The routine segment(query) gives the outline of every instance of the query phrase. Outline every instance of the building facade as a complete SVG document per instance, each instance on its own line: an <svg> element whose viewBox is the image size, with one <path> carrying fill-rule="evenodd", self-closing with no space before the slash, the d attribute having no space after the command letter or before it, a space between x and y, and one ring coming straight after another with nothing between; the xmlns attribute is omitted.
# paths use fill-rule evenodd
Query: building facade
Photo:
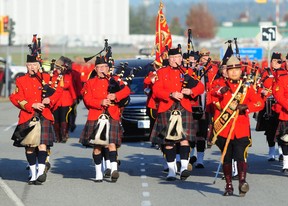
<svg viewBox="0 0 288 206"><path fill-rule="evenodd" d="M99 44L102 45L105 38L109 39L109 43L119 42L124 43L129 42L129 0L0 0L0 16L5 16L7 15L15 21L15 45L20 44L27 44L30 40L31 42L32 34L37 34L47 43L64 45L75 44L81 46L95 46ZM0 44L5 44L7 41L7 36L2 35Z"/></svg>

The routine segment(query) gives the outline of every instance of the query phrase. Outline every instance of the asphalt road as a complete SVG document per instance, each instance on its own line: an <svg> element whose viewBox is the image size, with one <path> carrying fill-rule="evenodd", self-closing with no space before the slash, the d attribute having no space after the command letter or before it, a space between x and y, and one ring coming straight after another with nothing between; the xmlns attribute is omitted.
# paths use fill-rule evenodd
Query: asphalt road
<svg viewBox="0 0 288 206"><path fill-rule="evenodd" d="M111 183L109 179L101 183L93 183L95 175L91 149L83 147L77 142L86 120L87 112L82 103L78 107L77 127L66 144L60 143L55 144L52 150L51 162L52 166L48 173L48 178L44 185L27 185L28 172L25 168L27 164L23 148L13 147L10 139L17 121L18 109L9 102L0 101L0 206L6 206L10 205L29 206L39 205L44 206L56 205L67 206L81 205L138 206L163 205L168 206L177 205L182 206L195 205L199 206L206 205L216 206L231 205L235 206L252 205L271 206L269 205L286 206L288 177L281 173L282 164L277 161L273 162L267 162L267 155L268 147L263 132L254 132L255 121L251 118L253 144L249 151L248 161L249 165L247 179L251 189L244 198L238 197L238 181L233 181L235 195L231 197L222 197L225 183L220 174L215 185L213 182L221 154L216 146L206 151L205 158L205 169L194 168L189 178L185 181L177 180L173 182L167 182L165 178L167 174L162 171L163 158L159 150L150 147L150 142L133 141L124 142L119 151L120 167L120 179L115 183Z"/></svg>

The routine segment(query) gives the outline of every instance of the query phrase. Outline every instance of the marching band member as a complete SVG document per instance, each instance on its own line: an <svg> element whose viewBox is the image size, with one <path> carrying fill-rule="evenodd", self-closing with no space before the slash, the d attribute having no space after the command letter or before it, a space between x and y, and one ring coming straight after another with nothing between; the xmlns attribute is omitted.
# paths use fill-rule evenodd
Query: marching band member
<svg viewBox="0 0 288 206"><path fill-rule="evenodd" d="M172 181L176 179L176 170L175 166L176 150L175 144L180 141L180 154L181 162L180 177L183 181L190 176L190 172L187 170L189 154L190 150L189 141L195 141L196 134L198 126L198 122L193 119L192 113L193 99L191 102L189 97L194 98L203 93L204 87L202 83L192 77L191 76L193 71L190 69L186 70L183 66L180 66L182 62L182 55L181 48L180 47L173 49L169 49L168 56L169 65L158 70L157 74L158 78L152 87L155 97L159 99L158 115L151 134L151 138L156 136L163 138L163 143L165 146L165 153L169 171L167 178L168 181ZM191 87L183 87L184 79L185 75L189 75L191 78Z"/></svg>
<svg viewBox="0 0 288 206"><path fill-rule="evenodd" d="M207 134L209 124L212 124L212 118L214 111L213 103L211 93L212 84L217 75L218 71L218 69L217 65L212 62L210 55L210 51L205 48L202 48L199 53L198 66L196 68L197 75L200 81L204 84L205 90L203 94L201 94L201 106L203 107L204 113L203 117L199 120L199 130L197 136L196 146L197 150L197 160L195 163L195 168L204 168L204 156L206 144Z"/></svg>
<svg viewBox="0 0 288 206"><path fill-rule="evenodd" d="M121 111L120 113L121 107L118 105L119 101L129 96L130 90L128 86L124 85L123 81L119 81L123 88L119 91L115 93L108 93L109 84L109 80L107 79L109 68L108 64L108 60L103 56L96 56L95 69L97 76L93 78L88 80L84 86L82 92L84 102L89 111L87 121L84 128L80 138L80 142L85 146L93 146L93 154L92 154L95 165L96 175L95 182L103 182L102 161L103 157L102 156L101 151L103 147L108 146L106 145L97 144L96 137L91 144L91 139L95 138L95 133L99 132L100 126L98 127L98 131L96 131L98 121L100 123L103 117L108 116L109 123L105 125L106 130L105 141L108 140L109 155L111 164L111 181L116 182L119 176L119 173L117 167L117 148L119 148L121 144L123 131L120 125ZM113 76L109 78L118 78ZM102 139L102 132L100 137Z"/></svg>
<svg viewBox="0 0 288 206"><path fill-rule="evenodd" d="M81 91L82 89L81 75L79 72L72 68L72 65L70 70L72 77L73 86L76 94L77 100L78 101L73 103L72 108L70 115L69 116L69 128L71 132L75 132L74 131L76 128L76 124L77 110L77 106L80 102L82 99ZM72 64L73 66L73 63Z"/></svg>
<svg viewBox="0 0 288 206"><path fill-rule="evenodd" d="M190 64L189 66L194 70L197 64L197 62L199 58L199 53L198 51L194 52L196 51L191 51L189 55L189 64Z"/></svg>
<svg viewBox="0 0 288 206"><path fill-rule="evenodd" d="M154 97L152 89L152 87L158 77L157 76L157 71L161 68L155 63L153 63L153 65L154 71L150 71L148 75L144 78L144 92L147 96L146 110L146 114L149 116L150 124L150 134L151 132L157 116L157 112L158 100ZM152 147L155 146L160 147L159 142L154 142L154 140L152 140Z"/></svg>
<svg viewBox="0 0 288 206"><path fill-rule="evenodd" d="M55 75L54 81L56 81L63 90L63 93L61 97L57 102L56 106L57 108L56 109L53 113L55 119L54 128L56 137L56 141L59 142L66 143L69 137L69 133L68 128L69 130L68 122L69 118L69 114L72 110L71 106L76 103L76 99L77 99L73 84L72 77L71 73L69 72L71 69L71 61L68 57L61 56L55 63L54 69L55 67L56 71L54 74Z"/></svg>
<svg viewBox="0 0 288 206"><path fill-rule="evenodd" d="M20 147L23 146L23 141L19 142L13 138L16 133L24 130L29 127L30 120L35 117L39 118L41 126L40 141L40 145L30 145L28 144L24 145L26 157L29 165L31 176L27 184L41 184L46 181L45 164L47 153L47 147L52 147L55 138L52 124L54 120L53 115L51 110L62 93L62 89L57 88L53 95L43 98L45 96L43 88L42 81L48 83L49 79L49 74L39 72L40 65L35 56L27 55L26 65L27 69L27 74L16 79L16 86L15 91L10 95L10 100L20 111L18 124L12 138L14 141L14 146ZM38 164L38 171L36 167L36 161Z"/></svg>
<svg viewBox="0 0 288 206"><path fill-rule="evenodd" d="M282 62L280 53L272 53L271 60L271 68L267 67L262 74L260 87L258 89L258 93L260 93L265 103L264 109L259 112L257 118L256 131L265 131L264 135L265 134L269 149L268 156L268 161L275 161L276 153L276 148L275 146L277 141L275 136L279 121L279 113L281 109L281 105L275 101L275 99L272 94L272 89L274 80L276 75L284 71L281 67L281 62ZM279 147L279 161L283 161L283 157L281 147Z"/></svg>
<svg viewBox="0 0 288 206"><path fill-rule="evenodd" d="M275 72L275 79L272 90L272 93L275 98L277 102L281 107L279 111L279 123L276 132L276 136L278 143L281 147L283 154L283 166L282 170L284 174L288 175L288 140L286 136L284 136L288 133L287 130L288 115L287 108L287 102L288 92L287 88L288 74L287 70L281 68L281 63L282 63L280 54L278 54L279 59L273 59L272 61L272 65L277 68Z"/></svg>
<svg viewBox="0 0 288 206"><path fill-rule="evenodd" d="M227 62L227 69L228 79L225 84L229 88L221 92L221 96L218 96L219 104L222 112L214 122L214 130L218 136L216 143L222 153L227 154L224 156L223 167L226 183L225 191L223 195L228 196L233 195L232 176L232 159L236 160L239 178L239 195L244 196L249 189L249 185L246 181L247 163L247 148L251 145L249 113L261 110L264 106L262 98L258 95L253 87L247 85L240 79L242 71L240 61L233 55ZM229 144L225 146L227 140Z"/></svg>

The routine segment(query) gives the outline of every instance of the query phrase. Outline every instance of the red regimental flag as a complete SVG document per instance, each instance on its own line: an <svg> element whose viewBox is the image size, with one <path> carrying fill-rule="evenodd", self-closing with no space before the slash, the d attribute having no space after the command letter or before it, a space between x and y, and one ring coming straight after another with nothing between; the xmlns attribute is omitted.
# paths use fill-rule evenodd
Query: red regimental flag
<svg viewBox="0 0 288 206"><path fill-rule="evenodd" d="M155 59L155 63L160 66L162 66L163 59L166 59L168 56L168 52L165 47L168 46L168 49L170 49L172 45L172 40L170 31L164 14L163 13L162 8L163 10L163 4L161 1L160 4L159 9L156 21L156 29L155 48L155 54L156 58Z"/></svg>

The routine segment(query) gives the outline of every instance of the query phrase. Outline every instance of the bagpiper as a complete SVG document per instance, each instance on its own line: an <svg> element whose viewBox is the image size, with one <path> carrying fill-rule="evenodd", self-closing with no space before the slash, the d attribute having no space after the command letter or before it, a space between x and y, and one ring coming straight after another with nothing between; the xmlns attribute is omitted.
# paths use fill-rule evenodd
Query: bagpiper
<svg viewBox="0 0 288 206"><path fill-rule="evenodd" d="M111 165L111 181L116 182L119 177L117 157L117 148L121 147L123 132L120 122L121 120L121 107L120 102L129 96L130 90L119 77L110 75L108 74L109 70L109 59L104 56L96 56L95 67L96 76L87 81L82 90L83 99L85 106L89 109L87 120L79 141L85 146L93 146L93 152L92 154L95 165L95 169L96 173L95 182L103 182L102 160L103 158L102 153L102 149L108 146ZM122 88L116 92L108 89L117 87Z"/></svg>
<svg viewBox="0 0 288 206"><path fill-rule="evenodd" d="M280 69L276 70L275 80L273 84L272 93L275 98L277 102L281 107L281 110L279 110L279 123L276 132L276 137L279 145L281 146L283 154L283 163L282 172L287 175L288 175L288 144L287 131L288 120L287 103L288 94L287 85L288 77L288 73L286 69L281 69L281 63L283 62L275 59L276 63L275 63L277 66L277 63L279 68ZM280 56L281 58L281 55L277 55Z"/></svg>
<svg viewBox="0 0 288 206"><path fill-rule="evenodd" d="M199 121L199 130L197 134L196 146L197 150L197 160L195 163L195 168L204 168L204 157L206 145L208 127L212 124L212 118L214 111L213 101L211 94L212 84L216 77L218 72L218 67L212 60L210 56L210 52L207 48L202 48L199 53L198 65L194 69L199 79L204 85L205 89L203 94L201 94L200 103L203 109L204 113L203 117Z"/></svg>
<svg viewBox="0 0 288 206"><path fill-rule="evenodd" d="M156 137L162 138L165 146L164 153L165 154L169 170L167 177L168 182L176 179L176 167L175 169L176 161L176 143L180 143L180 157L181 161L180 178L183 180L187 179L190 175L190 171L188 171L188 162L190 149L189 142L195 141L198 124L197 120L193 120L192 109L193 104L197 104L192 99L204 92L204 87L202 83L191 76L193 72L191 68L187 69L182 66L182 53L181 48L179 45L178 48L170 49L168 53L168 57L169 65L158 70L157 74L158 78L152 87L154 96L159 100L158 115L151 134L151 138Z"/></svg>
<svg viewBox="0 0 288 206"><path fill-rule="evenodd" d="M265 108L258 113L257 118L256 131L265 131L264 135L265 134L269 149L268 154L268 161L275 161L276 155L276 142L277 142L275 134L279 123L279 114L281 110L281 105L275 101L275 99L272 93L272 88L276 77L281 73L286 73L286 71L281 67L282 63L281 54L273 52L271 59L271 67L266 67L262 73L260 83L258 87L258 93L260 93L265 103ZM279 161L283 160L282 150L280 146L278 147L279 155Z"/></svg>
<svg viewBox="0 0 288 206"><path fill-rule="evenodd" d="M25 152L29 167L31 176L27 184L34 184L39 185L46 181L47 175L45 171L45 163L47 156L47 149L53 146L53 144L55 137L53 127L54 118L52 112L52 110L62 93L62 88L56 88L56 89L49 87L48 83L50 78L48 74L40 71L40 65L39 61L42 61L35 55L27 55L26 65L27 69L27 74L16 79L16 87L14 92L10 96L10 100L16 107L20 109L18 124L13 135L14 144L12 145L19 147L25 147Z"/></svg>

